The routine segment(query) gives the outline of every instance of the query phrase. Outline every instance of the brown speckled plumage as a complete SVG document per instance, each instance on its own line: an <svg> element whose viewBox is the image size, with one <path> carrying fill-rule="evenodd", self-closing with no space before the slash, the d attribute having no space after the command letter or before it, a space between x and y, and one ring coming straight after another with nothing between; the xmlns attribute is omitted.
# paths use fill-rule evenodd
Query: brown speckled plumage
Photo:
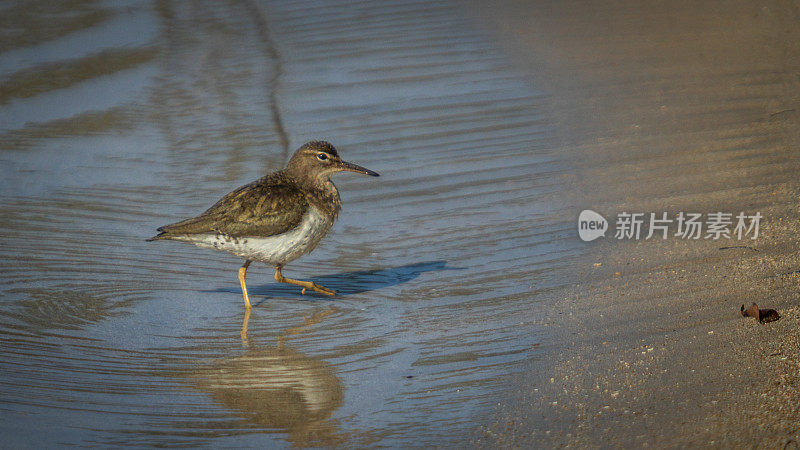
<svg viewBox="0 0 800 450"><path fill-rule="evenodd" d="M167 239L179 235L209 233L217 232L236 237L259 236L270 236L279 234L298 225L310 202L298 185L287 178L284 172L279 171L241 187L225 196L199 216L159 228L160 234L154 238ZM337 194L336 204L340 203Z"/></svg>

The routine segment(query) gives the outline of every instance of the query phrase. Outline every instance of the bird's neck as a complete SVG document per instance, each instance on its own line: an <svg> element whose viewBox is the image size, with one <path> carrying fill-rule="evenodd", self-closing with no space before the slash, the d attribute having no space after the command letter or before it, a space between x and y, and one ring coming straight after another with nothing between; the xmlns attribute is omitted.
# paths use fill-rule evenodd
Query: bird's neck
<svg viewBox="0 0 800 450"><path fill-rule="evenodd" d="M323 179L317 179L313 182L305 185L306 197L311 204L319 209L332 219L336 218L341 207L341 203L338 190L330 178L326 177Z"/></svg>
<svg viewBox="0 0 800 450"><path fill-rule="evenodd" d="M320 210L327 216L333 220L336 218L341 207L340 196L338 190L330 178L330 174L313 176L306 171L299 167L292 165L290 160L290 164L280 173L301 188L310 204Z"/></svg>

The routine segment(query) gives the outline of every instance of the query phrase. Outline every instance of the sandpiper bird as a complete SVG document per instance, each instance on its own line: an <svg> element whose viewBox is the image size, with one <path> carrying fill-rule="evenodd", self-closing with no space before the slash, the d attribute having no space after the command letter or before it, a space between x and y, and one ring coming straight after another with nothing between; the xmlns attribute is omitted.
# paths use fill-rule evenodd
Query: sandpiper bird
<svg viewBox="0 0 800 450"><path fill-rule="evenodd" d="M295 280L283 277L281 271L284 265L313 250L331 227L341 207L338 191L330 178L336 172L347 171L376 176L380 174L363 167L343 161L330 143L322 141L313 141L305 144L298 149L284 168L237 189L225 196L199 216L158 228L159 234L147 241L166 239L188 242L201 247L226 251L246 259L238 273L246 308L251 307L245 282L245 273L252 261L259 261L275 267L275 279L279 282L294 284L303 288L302 293L307 289L333 296L335 291L308 281Z"/></svg>

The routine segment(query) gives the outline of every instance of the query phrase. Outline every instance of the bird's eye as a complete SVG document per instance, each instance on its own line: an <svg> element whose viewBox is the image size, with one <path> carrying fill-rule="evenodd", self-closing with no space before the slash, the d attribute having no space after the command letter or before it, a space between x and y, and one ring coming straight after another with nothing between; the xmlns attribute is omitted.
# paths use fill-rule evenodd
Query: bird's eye
<svg viewBox="0 0 800 450"><path fill-rule="evenodd" d="M317 157L320 161L324 161L328 159L328 155L325 153L319 153L318 152Z"/></svg>

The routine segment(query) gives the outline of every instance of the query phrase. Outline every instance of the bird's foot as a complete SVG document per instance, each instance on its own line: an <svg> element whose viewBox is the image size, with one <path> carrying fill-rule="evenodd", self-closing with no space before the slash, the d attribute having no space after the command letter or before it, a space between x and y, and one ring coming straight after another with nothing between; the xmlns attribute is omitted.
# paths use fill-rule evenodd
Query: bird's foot
<svg viewBox="0 0 800 450"><path fill-rule="evenodd" d="M336 295L336 291L314 283L310 283L312 284L312 289L317 292L327 295L331 296L335 296Z"/></svg>
<svg viewBox="0 0 800 450"><path fill-rule="evenodd" d="M305 295L307 289L310 289L314 291L325 295L332 296L336 296L336 291L317 284L309 281L298 281L298 283L304 283L302 284L297 284L304 287L301 291L301 295ZM296 281L298 280L291 280Z"/></svg>
<svg viewBox="0 0 800 450"><path fill-rule="evenodd" d="M290 279L282 276L280 268L276 269L275 277L276 281L296 285L302 287L301 295L305 295L306 290L312 290L319 293L330 296L336 296L336 291L317 284L310 281L306 281Z"/></svg>

